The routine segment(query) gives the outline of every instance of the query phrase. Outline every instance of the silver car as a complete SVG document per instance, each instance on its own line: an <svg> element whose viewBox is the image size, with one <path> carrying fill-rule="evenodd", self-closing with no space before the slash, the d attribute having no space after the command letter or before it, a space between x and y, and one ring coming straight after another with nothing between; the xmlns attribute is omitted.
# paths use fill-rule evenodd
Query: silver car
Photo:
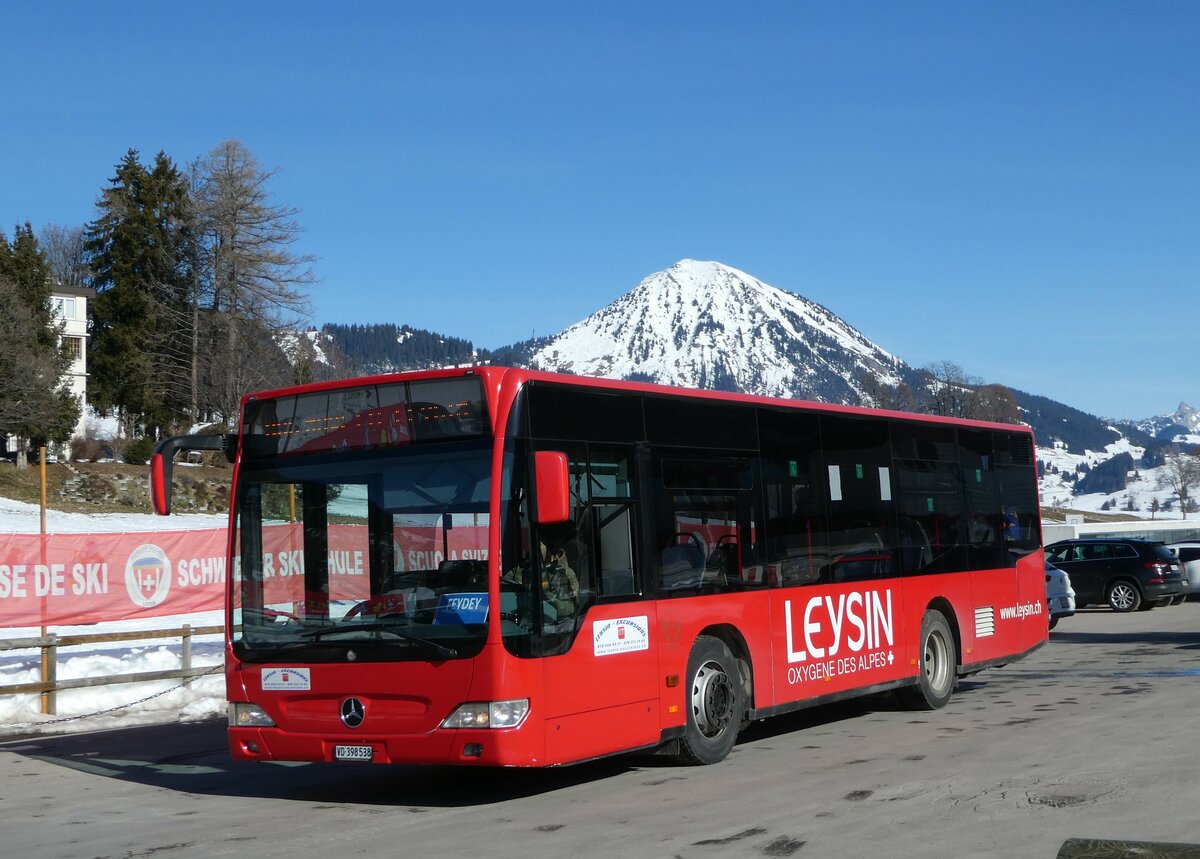
<svg viewBox="0 0 1200 859"><path fill-rule="evenodd" d="M1070 579L1067 573L1047 562L1046 567L1046 595L1049 618L1049 628L1053 630L1059 619L1072 616L1076 611L1076 604L1075 593L1071 585Z"/></svg>
<svg viewBox="0 0 1200 859"><path fill-rule="evenodd" d="M1168 544L1168 548L1178 557L1184 568L1184 594L1179 598L1178 602L1184 601L1188 595L1200 594L1200 542L1192 541L1182 541Z"/></svg>

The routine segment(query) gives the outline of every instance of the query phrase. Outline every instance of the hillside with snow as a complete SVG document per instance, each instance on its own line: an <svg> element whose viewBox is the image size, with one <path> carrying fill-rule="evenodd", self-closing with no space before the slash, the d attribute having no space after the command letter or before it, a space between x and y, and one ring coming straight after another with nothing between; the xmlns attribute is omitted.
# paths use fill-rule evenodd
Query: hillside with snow
<svg viewBox="0 0 1200 859"><path fill-rule="evenodd" d="M546 338L532 354L530 364L540 369L611 378L630 378L680 386L748 392L771 396L815 399L837 403L861 403L863 380L870 375L889 386L899 385L912 370L822 306L718 262L682 261L641 281L632 291L557 335Z"/></svg>

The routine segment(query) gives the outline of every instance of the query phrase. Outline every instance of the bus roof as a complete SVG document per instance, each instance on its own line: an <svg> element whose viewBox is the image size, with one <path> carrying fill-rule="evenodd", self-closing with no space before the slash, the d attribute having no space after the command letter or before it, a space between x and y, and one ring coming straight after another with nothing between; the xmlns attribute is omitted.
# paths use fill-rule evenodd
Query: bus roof
<svg viewBox="0 0 1200 859"><path fill-rule="evenodd" d="M490 415L498 414L499 395L503 386L520 386L530 382L538 382L667 397L684 397L721 402L803 409L822 413L882 417L923 423L973 427L983 429L1032 434L1032 429L1027 424L1010 424L856 406L664 385L653 383L573 375L495 365L479 365L400 372L348 378L250 393L241 398L243 409L247 402L301 394L411 381L474 376L481 377Z"/></svg>

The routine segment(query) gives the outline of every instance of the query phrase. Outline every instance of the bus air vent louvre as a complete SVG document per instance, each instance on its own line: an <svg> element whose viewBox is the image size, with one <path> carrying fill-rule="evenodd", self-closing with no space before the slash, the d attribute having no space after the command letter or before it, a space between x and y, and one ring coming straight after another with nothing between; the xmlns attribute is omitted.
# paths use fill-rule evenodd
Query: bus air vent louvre
<svg viewBox="0 0 1200 859"><path fill-rule="evenodd" d="M980 607L975 609L975 634L976 638L988 637L994 635L995 629L995 620L993 607L988 606L986 607Z"/></svg>

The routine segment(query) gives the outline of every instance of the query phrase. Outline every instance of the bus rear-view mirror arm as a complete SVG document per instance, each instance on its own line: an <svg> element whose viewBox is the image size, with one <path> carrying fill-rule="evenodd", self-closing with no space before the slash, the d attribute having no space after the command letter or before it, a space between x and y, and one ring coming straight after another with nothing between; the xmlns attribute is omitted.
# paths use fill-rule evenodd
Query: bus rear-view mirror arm
<svg viewBox="0 0 1200 859"><path fill-rule="evenodd" d="M173 459L175 452L183 450L223 451L229 461L233 461L236 449L236 436L232 434L208 435L177 435L164 439L157 446L150 460L151 478L151 498L154 512L159 515L169 515L171 506Z"/></svg>

